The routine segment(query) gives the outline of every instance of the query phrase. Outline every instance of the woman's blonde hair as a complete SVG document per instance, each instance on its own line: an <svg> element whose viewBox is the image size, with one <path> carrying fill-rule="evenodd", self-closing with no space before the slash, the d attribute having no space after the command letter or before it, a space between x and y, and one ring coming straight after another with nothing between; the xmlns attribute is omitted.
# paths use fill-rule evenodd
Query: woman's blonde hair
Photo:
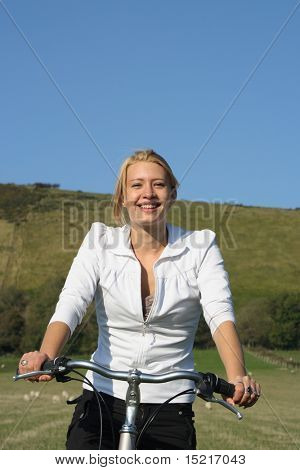
<svg viewBox="0 0 300 470"><path fill-rule="evenodd" d="M129 166L135 163L140 162L145 162L156 163L163 167L166 171L168 175L171 188L173 191L173 197L175 201L177 195L177 191L179 184L171 168L165 159L154 151L153 149L145 149L143 150L138 150L132 155L127 158L123 163L120 169L119 176L116 184L115 191L113 197L113 215L117 223L126 223L126 219L124 215L123 209L123 205L126 188L127 170Z"/></svg>

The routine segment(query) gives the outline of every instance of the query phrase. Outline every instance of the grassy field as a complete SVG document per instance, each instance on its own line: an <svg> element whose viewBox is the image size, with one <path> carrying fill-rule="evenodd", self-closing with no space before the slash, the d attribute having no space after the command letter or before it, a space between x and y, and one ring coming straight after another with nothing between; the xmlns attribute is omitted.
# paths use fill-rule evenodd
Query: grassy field
<svg viewBox="0 0 300 470"><path fill-rule="evenodd" d="M264 362L246 352L246 361L248 369L262 385L263 391L261 399L253 408L242 410L245 418L240 422L229 412L217 405L212 405L210 410L201 399L197 399L195 405L198 449L300 449L300 407L298 399L300 371L281 368ZM13 383L12 378L17 360L13 358L1 358L0 363L1 378L0 401L1 405L0 449L64 449L66 430L74 408L65 404L66 396L78 396L81 392L81 386L77 383L60 384L53 381L45 385L21 382ZM216 352L211 350L205 351L195 350L196 369L204 371L212 371L225 376Z"/></svg>

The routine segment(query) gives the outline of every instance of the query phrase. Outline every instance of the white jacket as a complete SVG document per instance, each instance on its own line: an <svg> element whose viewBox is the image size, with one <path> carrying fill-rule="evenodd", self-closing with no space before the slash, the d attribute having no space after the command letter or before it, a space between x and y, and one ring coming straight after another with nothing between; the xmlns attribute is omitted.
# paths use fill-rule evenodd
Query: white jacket
<svg viewBox="0 0 300 470"><path fill-rule="evenodd" d="M235 321L227 273L224 269L223 260L215 240L215 233L209 230L190 231L168 224L168 244L154 265L155 284L155 296L148 318L144 322L141 295L141 266L130 246L130 227L126 225L120 228L109 227L101 223L94 223L85 238L74 260L50 322L59 321L65 322L70 328L72 333L83 317L89 304L95 299L97 318L99 329L98 348L92 356L92 360L112 369L125 371L132 368L136 368L143 372L158 374L181 369L194 370L194 365L192 349L201 311L201 303L205 319L211 330L212 335L221 323L228 320ZM141 402L150 403L159 403L184 390L195 385L189 381L185 380L162 384L141 384ZM126 397L127 383L103 378L92 372L88 372L87 376L99 390L122 399ZM174 402L188 402L193 400L191 394L177 398Z"/></svg>

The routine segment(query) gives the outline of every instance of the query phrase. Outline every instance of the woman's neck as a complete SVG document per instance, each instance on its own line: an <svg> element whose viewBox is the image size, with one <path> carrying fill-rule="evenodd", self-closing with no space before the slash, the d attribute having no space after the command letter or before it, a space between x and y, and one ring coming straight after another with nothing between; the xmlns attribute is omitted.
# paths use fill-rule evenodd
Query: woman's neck
<svg viewBox="0 0 300 470"><path fill-rule="evenodd" d="M131 242L133 250L136 252L148 254L156 254L162 251L168 242L167 226L165 224L157 226L158 225L146 227L137 226L131 225Z"/></svg>

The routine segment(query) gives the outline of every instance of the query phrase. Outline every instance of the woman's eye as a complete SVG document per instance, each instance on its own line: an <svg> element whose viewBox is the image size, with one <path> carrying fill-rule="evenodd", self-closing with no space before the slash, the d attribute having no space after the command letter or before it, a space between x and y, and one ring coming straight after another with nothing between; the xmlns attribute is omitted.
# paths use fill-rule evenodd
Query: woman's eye
<svg viewBox="0 0 300 470"><path fill-rule="evenodd" d="M130 186L133 188L140 187L142 186L141 183L135 183ZM155 186L161 187L165 187L165 184L163 183L155 183Z"/></svg>

